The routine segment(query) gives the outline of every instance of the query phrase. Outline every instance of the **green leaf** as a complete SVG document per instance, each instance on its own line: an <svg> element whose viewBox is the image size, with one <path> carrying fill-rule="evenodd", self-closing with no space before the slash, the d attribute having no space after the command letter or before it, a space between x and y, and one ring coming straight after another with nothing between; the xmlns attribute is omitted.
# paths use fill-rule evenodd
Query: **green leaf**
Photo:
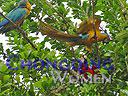
<svg viewBox="0 0 128 96"><path fill-rule="evenodd" d="M4 75L3 79L5 83L6 82L10 80L10 76L8 75Z"/></svg>

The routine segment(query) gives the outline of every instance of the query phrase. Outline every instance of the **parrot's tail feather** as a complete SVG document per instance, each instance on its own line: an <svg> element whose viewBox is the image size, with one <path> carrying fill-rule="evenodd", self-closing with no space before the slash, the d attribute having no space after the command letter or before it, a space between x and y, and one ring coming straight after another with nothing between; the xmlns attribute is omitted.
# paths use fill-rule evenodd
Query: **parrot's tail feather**
<svg viewBox="0 0 128 96"><path fill-rule="evenodd" d="M1 23L0 21L0 27L5 26L7 23L8 25L8 20L4 19Z"/></svg>
<svg viewBox="0 0 128 96"><path fill-rule="evenodd" d="M4 28L2 26L0 29L0 34L3 34L4 32Z"/></svg>
<svg viewBox="0 0 128 96"><path fill-rule="evenodd" d="M59 30L57 30L53 28L49 25L43 22L41 22L41 24L40 29L41 29L43 34L46 35L51 35L59 32L57 31Z"/></svg>
<svg viewBox="0 0 128 96"><path fill-rule="evenodd" d="M75 46L77 44L74 42L67 42L67 45L71 46Z"/></svg>
<svg viewBox="0 0 128 96"><path fill-rule="evenodd" d="M8 32L9 31L13 30L15 28L13 27L3 27L1 28L0 29L0 34L3 34Z"/></svg>
<svg viewBox="0 0 128 96"><path fill-rule="evenodd" d="M58 31L60 30L55 29L49 25L43 22L40 23L40 29L39 27L40 32L44 35L46 35L54 39L61 40L62 41L71 42L78 41L79 37L80 36L71 35L64 32Z"/></svg>
<svg viewBox="0 0 128 96"><path fill-rule="evenodd" d="M71 42L75 43L75 45L79 44L80 45L86 45L87 41L86 43L86 40L81 38L80 36L68 34L64 32L58 31L60 30L55 29L49 25L43 22L40 22L39 30L43 35L47 35L48 37L59 40L67 42Z"/></svg>

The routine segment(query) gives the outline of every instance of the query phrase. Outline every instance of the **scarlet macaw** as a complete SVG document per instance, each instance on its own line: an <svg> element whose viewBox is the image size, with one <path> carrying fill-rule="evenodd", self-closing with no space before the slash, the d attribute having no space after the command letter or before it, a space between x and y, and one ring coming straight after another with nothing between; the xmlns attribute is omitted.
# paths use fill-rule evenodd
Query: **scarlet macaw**
<svg viewBox="0 0 128 96"><path fill-rule="evenodd" d="M18 26L21 26L22 25L24 20L30 13L31 9L31 5L28 0L22 0L18 3L20 4L14 9L8 13L6 17L12 21ZM11 22L6 19L5 19L1 22L0 23L0 33L5 33L12 30L16 28L16 26L14 26Z"/></svg>

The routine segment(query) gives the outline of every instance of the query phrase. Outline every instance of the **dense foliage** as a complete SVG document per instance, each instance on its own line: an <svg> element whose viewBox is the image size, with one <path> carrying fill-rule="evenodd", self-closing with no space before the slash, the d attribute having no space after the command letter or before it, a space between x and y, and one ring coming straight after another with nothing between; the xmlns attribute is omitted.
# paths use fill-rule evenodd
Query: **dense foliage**
<svg viewBox="0 0 128 96"><path fill-rule="evenodd" d="M65 43L67 42L58 41L42 35L40 33L37 35L29 35L38 33L38 27L40 23L40 19L46 22L55 28L63 32L67 32L69 34L76 34L77 25L75 20L79 19L82 21L88 18L88 16L92 16L92 8L88 0L83 0L83 4L80 0L47 0L49 1L43 0L29 0L32 5L32 9L31 13L25 21L21 28L26 31L30 40L35 44L37 50L34 49L23 37L20 33L16 30L11 31L6 34L9 38L8 43L12 47L4 51L4 46L0 43L0 53L5 61L8 57L13 54L18 54L18 58L11 59L11 66L16 67L18 66L19 70L9 70L4 62L0 60L0 96L128 96L128 31L128 12L127 8L128 4L125 0L96 0L95 5L95 12L101 11L100 18L101 16L102 21L106 22L107 26L105 27L109 29L112 40L108 43L98 43L99 49L99 53L101 60L105 58L110 58L114 61L112 63L116 69L111 70L111 72L108 72L101 67L100 72L105 74L108 76L112 75L112 83L107 82L102 84L102 83L91 84L87 83L79 84L73 83L75 84L70 84L67 76L64 83L57 82L55 83L51 75L50 71L53 70L51 67L47 70L45 67L43 70L35 70L33 67L30 71L26 66L23 70L20 66L22 60L28 61L29 60L33 61L39 58L43 60L47 58L51 61L57 60L57 63L66 58L70 61L67 63L71 64L70 60L74 58L79 58L82 56L79 54L86 54L87 51L85 50L83 45L74 48L74 49L70 46ZM0 0L0 7L3 11L3 12L7 13L11 10L16 7L19 0ZM93 54L88 54L87 56L88 60L91 58L97 62L96 55L96 49L93 45L94 50ZM51 44L51 48L45 47L49 43ZM4 18L0 15L0 21ZM60 74L63 76L64 71ZM41 65L38 61L39 67ZM40 42L38 39L40 36ZM70 74L68 72L68 77Z"/></svg>

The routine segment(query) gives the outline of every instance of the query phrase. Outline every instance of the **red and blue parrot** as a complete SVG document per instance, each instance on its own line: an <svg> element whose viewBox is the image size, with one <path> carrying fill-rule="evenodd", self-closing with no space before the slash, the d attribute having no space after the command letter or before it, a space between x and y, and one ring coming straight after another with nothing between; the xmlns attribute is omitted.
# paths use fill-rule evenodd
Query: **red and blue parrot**
<svg viewBox="0 0 128 96"><path fill-rule="evenodd" d="M22 0L18 3L20 4L14 9L8 13L6 17L12 21L18 26L21 26L22 25L24 20L30 13L31 9L31 5L28 0ZM4 20L0 22L0 33L2 33L2 34L12 30L17 28L15 27L17 26L14 26L11 22L6 19L4 19Z"/></svg>

